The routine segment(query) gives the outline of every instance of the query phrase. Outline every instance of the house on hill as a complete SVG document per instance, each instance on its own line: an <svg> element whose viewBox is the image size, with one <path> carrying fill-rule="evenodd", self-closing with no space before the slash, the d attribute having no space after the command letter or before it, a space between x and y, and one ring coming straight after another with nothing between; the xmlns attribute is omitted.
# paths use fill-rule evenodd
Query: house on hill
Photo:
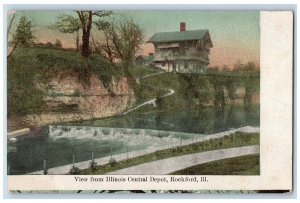
<svg viewBox="0 0 300 203"><path fill-rule="evenodd" d="M157 67L165 70L170 72L193 73L200 73L205 72L208 66L209 62L209 56L210 50L213 46L210 35L208 30L194 30L186 31L184 22L180 22L180 31L174 32L163 32L154 34L148 41L149 43L153 43L155 50L154 58L152 63Z"/></svg>

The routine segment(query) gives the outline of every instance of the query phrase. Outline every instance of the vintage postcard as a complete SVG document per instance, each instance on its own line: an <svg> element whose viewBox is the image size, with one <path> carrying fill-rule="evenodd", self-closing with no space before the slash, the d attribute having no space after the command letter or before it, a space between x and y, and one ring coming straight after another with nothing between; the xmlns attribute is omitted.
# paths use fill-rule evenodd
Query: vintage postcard
<svg viewBox="0 0 300 203"><path fill-rule="evenodd" d="M97 191L135 190L148 191L178 191L233 190L258 191L271 190L292 191L292 98L293 42L293 13L288 11L273 12L253 11L110 11L84 10L70 11L10 10L7 14L7 168L8 191L90 190Z"/></svg>

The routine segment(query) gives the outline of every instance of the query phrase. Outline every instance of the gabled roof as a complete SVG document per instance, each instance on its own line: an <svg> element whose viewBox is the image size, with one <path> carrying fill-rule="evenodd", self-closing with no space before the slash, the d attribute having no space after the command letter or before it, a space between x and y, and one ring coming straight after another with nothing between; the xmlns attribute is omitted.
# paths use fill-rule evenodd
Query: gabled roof
<svg viewBox="0 0 300 203"><path fill-rule="evenodd" d="M190 31L186 31L178 32L180 31L174 32L162 32L154 34L147 42L164 42L181 41L194 40L198 40L203 38L206 32L208 32L208 30L188 30Z"/></svg>

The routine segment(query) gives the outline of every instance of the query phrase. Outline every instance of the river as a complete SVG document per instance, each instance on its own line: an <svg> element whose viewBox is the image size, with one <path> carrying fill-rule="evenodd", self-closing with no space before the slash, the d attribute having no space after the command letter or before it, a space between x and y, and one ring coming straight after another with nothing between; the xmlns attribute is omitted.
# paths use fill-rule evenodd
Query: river
<svg viewBox="0 0 300 203"><path fill-rule="evenodd" d="M224 107L213 107L194 110L166 111L150 112L143 114L131 114L102 119L68 123L46 126L40 131L38 136L29 135L17 140L17 142L8 144L8 158L9 174L24 174L43 169L43 160L46 160L47 168L49 168L72 163L72 157L75 156L75 162L90 160L92 152L94 153L94 158L98 158L116 154L149 148L154 148L165 145L171 145L179 142L183 139L197 139L197 137L244 126L259 126L260 122L259 112L259 104L245 105L228 105Z"/></svg>

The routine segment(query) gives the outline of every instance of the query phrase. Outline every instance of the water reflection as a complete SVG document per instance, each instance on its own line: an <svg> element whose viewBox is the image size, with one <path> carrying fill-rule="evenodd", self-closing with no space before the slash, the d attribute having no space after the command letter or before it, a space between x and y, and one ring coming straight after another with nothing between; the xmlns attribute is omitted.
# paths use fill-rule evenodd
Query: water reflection
<svg viewBox="0 0 300 203"><path fill-rule="evenodd" d="M75 125L112 127L127 128L152 129L183 132L190 133L196 133L207 134L224 131L229 129L248 125L253 126L259 126L260 121L259 114L259 104L246 104L244 105L228 105L221 107L214 107L189 110L167 111L161 111L145 113L137 113L124 116L80 122L74 122L69 124Z"/></svg>

